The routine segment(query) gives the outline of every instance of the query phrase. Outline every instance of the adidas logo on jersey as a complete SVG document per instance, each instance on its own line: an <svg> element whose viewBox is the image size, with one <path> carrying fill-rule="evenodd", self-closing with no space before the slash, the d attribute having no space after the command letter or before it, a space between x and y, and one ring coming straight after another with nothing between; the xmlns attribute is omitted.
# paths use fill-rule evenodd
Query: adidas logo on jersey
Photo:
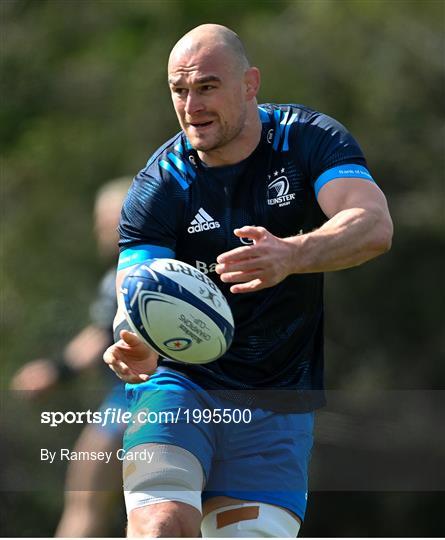
<svg viewBox="0 0 445 540"><path fill-rule="evenodd" d="M218 228L220 228L220 223L212 218L205 210L201 207L196 214L194 219L191 221L190 225L187 230L191 234Z"/></svg>

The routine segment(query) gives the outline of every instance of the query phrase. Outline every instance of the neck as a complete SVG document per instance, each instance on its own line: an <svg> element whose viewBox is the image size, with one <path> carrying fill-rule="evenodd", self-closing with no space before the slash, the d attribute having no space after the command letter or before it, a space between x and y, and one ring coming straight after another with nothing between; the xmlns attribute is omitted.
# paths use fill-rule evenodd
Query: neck
<svg viewBox="0 0 445 540"><path fill-rule="evenodd" d="M256 103L255 101L254 107L250 108L244 128L236 138L223 147L212 150L207 152L198 150L198 154L201 160L207 165L211 167L229 165L238 163L250 156L257 146L261 137L262 125L259 116Z"/></svg>

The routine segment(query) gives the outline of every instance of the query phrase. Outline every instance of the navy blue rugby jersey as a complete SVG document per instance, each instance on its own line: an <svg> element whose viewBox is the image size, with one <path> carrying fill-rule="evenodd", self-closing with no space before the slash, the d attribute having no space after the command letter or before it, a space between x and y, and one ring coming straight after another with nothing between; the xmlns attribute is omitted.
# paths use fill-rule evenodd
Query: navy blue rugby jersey
<svg viewBox="0 0 445 540"><path fill-rule="evenodd" d="M324 404L323 379L323 274L293 274L276 286L253 293L232 294L215 272L217 255L243 245L243 241L233 234L233 229L248 225L262 226L278 237L287 237L309 232L321 225L326 219L317 202L318 189L331 179L341 177L360 177L371 180L362 151L357 143L344 127L332 118L300 105L282 105L267 104L259 106L262 128L261 140L252 154L241 163L222 167L208 167L202 163L182 131L155 152L146 165L135 178L123 207L120 225L120 269L151 257L172 257L194 266L214 281L225 295L232 310L235 323L235 333L232 346L219 360L203 365L193 365L162 359L159 366L178 370L208 390L224 390L223 394L237 402L278 411L310 411Z"/></svg>

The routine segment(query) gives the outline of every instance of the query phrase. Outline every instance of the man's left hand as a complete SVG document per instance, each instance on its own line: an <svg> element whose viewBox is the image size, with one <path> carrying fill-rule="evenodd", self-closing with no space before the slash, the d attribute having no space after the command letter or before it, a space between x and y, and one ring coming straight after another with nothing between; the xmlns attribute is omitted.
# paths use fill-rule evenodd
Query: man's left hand
<svg viewBox="0 0 445 540"><path fill-rule="evenodd" d="M283 239L276 237L263 227L246 226L233 230L237 237L250 239L253 244L240 247L217 256L217 262L216 271L224 283L237 283L229 288L232 293L253 292L276 285L287 277L291 272L292 246Z"/></svg>

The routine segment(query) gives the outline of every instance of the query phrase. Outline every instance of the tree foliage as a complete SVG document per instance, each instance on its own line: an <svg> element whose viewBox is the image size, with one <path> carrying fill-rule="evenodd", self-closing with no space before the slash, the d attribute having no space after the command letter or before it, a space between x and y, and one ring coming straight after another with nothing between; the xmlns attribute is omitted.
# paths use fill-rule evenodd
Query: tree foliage
<svg viewBox="0 0 445 540"><path fill-rule="evenodd" d="M443 327L444 223L444 3L439 1L324 0L236 1L173 0L1 0L1 71L0 138L3 150L1 173L1 264L2 388L6 387L13 370L32 357L56 353L86 319L88 300L105 265L95 256L91 214L95 191L107 179L138 172L151 153L178 129L166 84L166 62L170 48L183 33L202 22L217 22L233 28L244 39L251 61L262 70L261 102L299 102L334 116L348 127L361 143L375 178L388 197L395 224L394 246L388 255L363 267L330 275L327 281L327 357L328 387L366 391L374 386L391 389L443 388L445 376ZM43 526L33 534L52 534ZM323 528L317 535L330 535Z"/></svg>

